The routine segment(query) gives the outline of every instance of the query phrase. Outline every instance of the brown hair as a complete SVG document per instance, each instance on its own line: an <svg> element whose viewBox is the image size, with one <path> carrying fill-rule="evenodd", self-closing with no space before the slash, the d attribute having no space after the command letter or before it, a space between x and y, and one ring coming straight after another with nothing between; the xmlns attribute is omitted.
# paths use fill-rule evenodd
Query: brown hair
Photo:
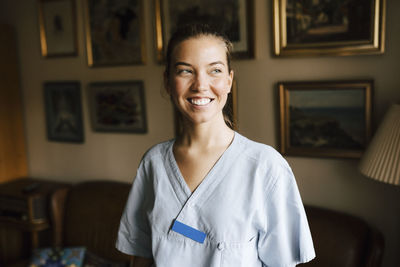
<svg viewBox="0 0 400 267"><path fill-rule="evenodd" d="M217 38L224 42L226 49L227 64L229 72L231 71L231 65L233 45L226 35L220 31L215 27L213 27L207 24L187 24L178 28L176 32L172 35L167 47L166 56L165 69L165 73L168 80L170 73L170 67L172 59L172 54L175 48L182 42L189 39L204 36L212 36ZM232 129L234 128L232 118L232 110L230 105L225 104L223 111L224 118L226 125ZM178 120L182 123L181 113L180 115L175 106L175 112L178 117ZM178 133L181 129L177 129Z"/></svg>

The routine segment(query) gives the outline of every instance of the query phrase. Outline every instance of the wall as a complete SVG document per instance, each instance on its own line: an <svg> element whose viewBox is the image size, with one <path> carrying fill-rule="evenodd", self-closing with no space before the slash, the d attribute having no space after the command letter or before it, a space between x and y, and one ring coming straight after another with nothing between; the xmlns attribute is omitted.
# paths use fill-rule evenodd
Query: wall
<svg viewBox="0 0 400 267"><path fill-rule="evenodd" d="M29 171L31 176L60 180L77 181L95 179L110 179L131 182L142 153L154 143L173 137L173 127L172 110L167 98L162 96L162 75L163 67L156 63L154 45L154 27L152 1L145 1L145 20L147 52L147 64L140 66L93 68L87 67L83 21L83 7L80 0L77 8L79 52L79 57L56 59L42 59L40 53L36 0L15 0L0 2L0 14L3 19L14 25L17 31L21 82L25 112L25 118ZM391 102L400 102L400 34L400 1L388 1L386 26L386 50L384 55L374 55L343 57L297 58L285 59L271 57L271 10L270 1L255 0L255 43L256 59L233 62L238 83L239 104L239 122L240 132L250 138L276 147L278 143L277 134L277 107L275 83L279 81L300 80L332 80L372 78L375 82L373 121L378 124ZM400 200L400 188L378 183L364 177L356 171L358 160L287 157L297 178L298 185L305 203L327 207L348 212L362 217L385 233L386 248L383 266L400 266L400 260L396 254L400 244ZM93 81L143 80L145 85L148 125L149 132L145 135L125 134L109 134L93 132L90 128L86 84ZM49 142L46 138L46 133L42 83L48 80L80 80L82 85L85 143L80 145Z"/></svg>

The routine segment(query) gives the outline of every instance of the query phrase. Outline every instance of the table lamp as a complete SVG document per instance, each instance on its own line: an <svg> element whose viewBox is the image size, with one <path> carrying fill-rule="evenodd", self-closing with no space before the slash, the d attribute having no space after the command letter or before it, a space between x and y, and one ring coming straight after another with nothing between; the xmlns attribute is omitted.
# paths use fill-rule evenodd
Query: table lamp
<svg viewBox="0 0 400 267"><path fill-rule="evenodd" d="M376 180L382 182L395 185L400 185L400 104L394 104L389 109L373 138L362 157L359 167L361 173L368 177Z"/></svg>

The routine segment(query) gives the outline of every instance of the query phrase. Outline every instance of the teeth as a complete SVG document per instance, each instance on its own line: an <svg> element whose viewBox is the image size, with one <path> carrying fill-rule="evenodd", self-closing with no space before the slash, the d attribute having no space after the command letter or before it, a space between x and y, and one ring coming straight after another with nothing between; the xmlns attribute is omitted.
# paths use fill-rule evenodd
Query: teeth
<svg viewBox="0 0 400 267"><path fill-rule="evenodd" d="M192 104L202 106L200 105L205 105L211 102L211 99L207 98L199 98L195 99L190 99L190 101Z"/></svg>

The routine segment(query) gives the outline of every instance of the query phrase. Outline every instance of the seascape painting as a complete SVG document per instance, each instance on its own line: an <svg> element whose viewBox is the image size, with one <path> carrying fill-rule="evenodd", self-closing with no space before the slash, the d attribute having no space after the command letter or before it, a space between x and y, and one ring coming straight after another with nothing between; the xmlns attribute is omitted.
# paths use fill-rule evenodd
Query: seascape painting
<svg viewBox="0 0 400 267"><path fill-rule="evenodd" d="M362 81L354 80L350 81L339 81L335 82L325 81L297 82L278 82L280 103L280 129L281 133L280 152L285 155L338 157L359 158L368 143L371 136L371 116L372 90L373 82L369 80Z"/></svg>
<svg viewBox="0 0 400 267"><path fill-rule="evenodd" d="M309 90L307 91L295 91L291 92L289 103L290 103L290 146L297 146L340 148L361 149L365 143L365 136L364 131L365 119L363 97L364 92L361 90L341 90L337 91L315 90Z"/></svg>

